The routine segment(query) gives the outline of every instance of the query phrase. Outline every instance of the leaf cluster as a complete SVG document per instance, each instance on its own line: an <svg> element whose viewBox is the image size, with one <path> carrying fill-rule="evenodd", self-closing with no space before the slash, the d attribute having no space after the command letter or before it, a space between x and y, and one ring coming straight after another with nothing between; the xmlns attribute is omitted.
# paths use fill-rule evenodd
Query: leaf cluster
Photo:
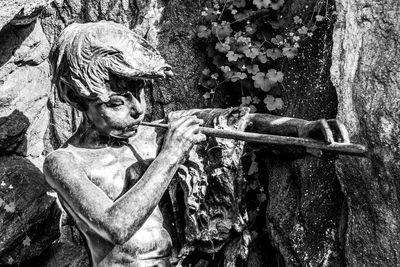
<svg viewBox="0 0 400 267"><path fill-rule="evenodd" d="M281 90L284 74L279 66L279 62L292 59L298 55L299 41L304 38L311 37L316 27L307 27L299 16L293 17L295 28L288 30L279 19L279 12L285 3L284 0L226 0L222 2L214 1L214 5L201 11L204 21L197 29L197 35L206 46L208 56L211 62L207 68L203 70L199 84L208 89L203 98L210 100L221 85L230 88L241 93L241 105L250 107L253 112L259 110L275 111L281 109L284 105L281 95ZM318 16L317 20L323 20L323 16Z"/></svg>

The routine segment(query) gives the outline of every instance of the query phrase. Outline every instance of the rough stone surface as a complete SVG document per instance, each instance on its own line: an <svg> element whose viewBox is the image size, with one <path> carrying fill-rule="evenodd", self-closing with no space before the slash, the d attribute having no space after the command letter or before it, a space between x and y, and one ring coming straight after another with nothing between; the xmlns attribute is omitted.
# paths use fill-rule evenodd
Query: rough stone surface
<svg viewBox="0 0 400 267"><path fill-rule="evenodd" d="M206 65L205 59L206 57L204 51L200 50L196 34L196 28L201 20L201 8L205 6L208 1L199 2L193 1L185 1L171 0L165 6L163 14L157 27L159 30L157 47L166 60L172 67L175 75L172 79L155 84L154 92L153 119L174 110L204 107L204 99L201 92L198 88L199 75Z"/></svg>
<svg viewBox="0 0 400 267"><path fill-rule="evenodd" d="M26 151L26 142L25 133L29 125L29 120L24 116L22 112L16 110L7 117L0 117L0 151L25 155Z"/></svg>
<svg viewBox="0 0 400 267"><path fill-rule="evenodd" d="M337 170L348 206L348 214L345 251L348 266L398 266L400 261L400 221L399 198L400 186L399 182L400 172L400 90L400 56L399 52L400 34L400 2L396 0L382 1L365 1L361 0L349 1L336 0L338 16L334 32L332 75L339 99L338 116L349 127L352 140L367 145L370 152L370 159L341 157L337 164Z"/></svg>
<svg viewBox="0 0 400 267"><path fill-rule="evenodd" d="M55 203L55 198L46 195L47 187L41 172L42 165L43 137L47 128L48 112L46 105L48 92L50 88L50 68L46 60L50 48L40 24L35 20L31 20L29 25L19 25L9 24L3 27L0 32L0 156L0 178L1 182L0 189L2 202L0 206L1 227L0 264L12 263L19 264L20 262L41 254L58 237L59 231L58 226L59 210ZM29 13L28 5L20 14L22 18ZM35 4L34 0L31 4Z"/></svg>
<svg viewBox="0 0 400 267"><path fill-rule="evenodd" d="M11 23L19 25L25 25L29 24L34 21L41 11L50 1L46 0L33 0L29 1L21 0L15 0L11 1L5 0L1 0L0 3L1 7L0 12L0 30L6 25L11 22Z"/></svg>
<svg viewBox="0 0 400 267"><path fill-rule="evenodd" d="M86 251L82 243L76 243L68 241L58 242L52 245L52 247L39 257L27 263L23 266L29 267L33 266L50 267L88 267L89 263Z"/></svg>
<svg viewBox="0 0 400 267"><path fill-rule="evenodd" d="M43 137L47 127L48 116L47 103L48 93L50 89L50 67L46 59L48 55L50 47L39 23L35 22L27 26L17 26L9 25L0 31L0 90L1 94L0 99L0 116L7 116L16 110L22 113L29 121L29 127L26 134L27 147L26 154L40 169L42 164Z"/></svg>
<svg viewBox="0 0 400 267"><path fill-rule="evenodd" d="M270 241L282 257L286 266L344 266L344 261L341 240L342 231L341 226L343 203L343 197L338 180L335 174L335 167L334 158L327 157L319 159L314 157L308 156L302 159L290 159L290 154L277 155L265 153L257 156L264 159L260 162L264 169L260 173L259 180L263 180L263 186L268 192L268 204L266 210L266 223ZM336 114L336 94L329 75L332 41L333 21L317 23L317 29L314 33L313 37L300 43L299 56L283 64L283 70L285 77L283 94L285 103L285 107L281 115L312 120L323 118L334 118ZM300 14L303 20L312 18L313 12L319 8L317 1L289 1L282 11L283 18L289 30L294 27L293 17ZM328 1L321 7L327 10L327 17L334 10L333 1Z"/></svg>
<svg viewBox="0 0 400 267"><path fill-rule="evenodd" d="M269 180L268 184L269 198L267 210L267 220L271 241L282 255L287 266L343 266L343 255L341 250L340 237L343 233L340 228L341 210L340 186L335 177L335 172L332 166L334 160L316 160L310 157L289 162L279 157L267 162L268 169L267 173Z"/></svg>
<svg viewBox="0 0 400 267"><path fill-rule="evenodd" d="M44 181L44 177L40 170L33 165L30 161L23 157L17 156L1 156L0 161L0 222L2 231L0 237L0 264L17 264L25 260L38 255L50 246L51 242L59 236L58 219L60 216L60 212L55 203L55 198L46 194L48 187Z"/></svg>

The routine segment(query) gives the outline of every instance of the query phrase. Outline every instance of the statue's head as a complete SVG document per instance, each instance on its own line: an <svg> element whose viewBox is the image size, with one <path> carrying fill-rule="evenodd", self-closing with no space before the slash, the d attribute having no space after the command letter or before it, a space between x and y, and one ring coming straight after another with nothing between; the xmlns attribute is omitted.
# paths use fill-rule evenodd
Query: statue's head
<svg viewBox="0 0 400 267"><path fill-rule="evenodd" d="M148 42L127 28L119 24L105 21L83 24L75 23L67 27L61 34L58 40L53 47L50 58L52 64L53 74L53 81L59 91L61 100L68 102L68 94L67 90L71 89L80 97L93 99L98 98L104 102L108 102L111 91L105 83L115 77L141 81L151 79L163 78L171 74L171 69L156 49L151 46ZM69 89L66 89L59 83L68 85Z"/></svg>
<svg viewBox="0 0 400 267"><path fill-rule="evenodd" d="M172 75L171 68L165 61L156 49L151 46L148 42L124 26L111 22L101 21L101 22L82 24L75 23L67 27L61 34L58 40L54 45L50 57L53 73L53 83L57 89L60 99L77 109L84 112L92 122L97 123L99 128L106 127L105 133L109 133L113 123L119 121L114 126L125 130L135 124L143 118L146 107L144 96L144 88L149 80L166 77Z"/></svg>

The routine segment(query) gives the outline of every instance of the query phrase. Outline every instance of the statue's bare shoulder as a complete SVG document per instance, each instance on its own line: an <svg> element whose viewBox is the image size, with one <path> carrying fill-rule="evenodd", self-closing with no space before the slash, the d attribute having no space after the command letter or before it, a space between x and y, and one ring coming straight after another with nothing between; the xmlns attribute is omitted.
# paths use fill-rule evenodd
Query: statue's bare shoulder
<svg viewBox="0 0 400 267"><path fill-rule="evenodd" d="M50 153L46 158L43 166L45 174L46 174L46 178L50 183L55 184L63 183L67 182L73 176L79 175L83 176L85 175L82 169L77 153L69 149L61 148Z"/></svg>
<svg viewBox="0 0 400 267"><path fill-rule="evenodd" d="M107 208L112 205L113 201L97 186L90 180L83 166L84 162L77 153L70 149L60 149L53 152L47 156L44 165L44 171L47 182L56 190L63 203L68 203L69 208L73 210L76 215L105 239L111 241L112 237L103 228Z"/></svg>
<svg viewBox="0 0 400 267"><path fill-rule="evenodd" d="M110 201L114 201L123 191L126 178L126 169L137 169L136 172L140 173L144 165L148 165L156 157L162 143L163 131L164 130L141 126L138 130L137 134L127 143L104 148L90 149L80 147L74 144L74 136L69 139L62 147L54 151L47 156L44 165L44 172L49 183L59 189L61 194L66 193L65 199L70 196L70 191L63 192L70 187L74 187L70 190L77 190L73 185L89 183L91 185L95 184L97 188L105 192ZM112 177L116 183L114 183L113 188L107 188L104 182L108 177ZM133 179L137 179L140 177L127 177Z"/></svg>

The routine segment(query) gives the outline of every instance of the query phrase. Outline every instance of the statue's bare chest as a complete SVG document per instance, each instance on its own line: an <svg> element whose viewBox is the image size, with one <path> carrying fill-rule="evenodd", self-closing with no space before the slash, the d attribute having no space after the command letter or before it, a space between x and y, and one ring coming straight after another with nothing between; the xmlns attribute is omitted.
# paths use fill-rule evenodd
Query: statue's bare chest
<svg viewBox="0 0 400 267"><path fill-rule="evenodd" d="M97 149L69 148L69 150L75 154L80 163L81 168L83 168L88 178L98 187L107 194L110 199L115 200L124 193L136 183L144 173L156 156L159 144L156 142L157 136L153 128L145 127L144 130L141 126L139 132L135 137L131 139L129 144L124 145L117 147L108 147Z"/></svg>
<svg viewBox="0 0 400 267"><path fill-rule="evenodd" d="M107 194L110 198L114 200L129 189L140 177L141 173L135 170L140 165L139 161L142 159L137 159L129 147L124 146L117 148L108 148L87 152L81 155L81 163L88 177L93 183Z"/></svg>

